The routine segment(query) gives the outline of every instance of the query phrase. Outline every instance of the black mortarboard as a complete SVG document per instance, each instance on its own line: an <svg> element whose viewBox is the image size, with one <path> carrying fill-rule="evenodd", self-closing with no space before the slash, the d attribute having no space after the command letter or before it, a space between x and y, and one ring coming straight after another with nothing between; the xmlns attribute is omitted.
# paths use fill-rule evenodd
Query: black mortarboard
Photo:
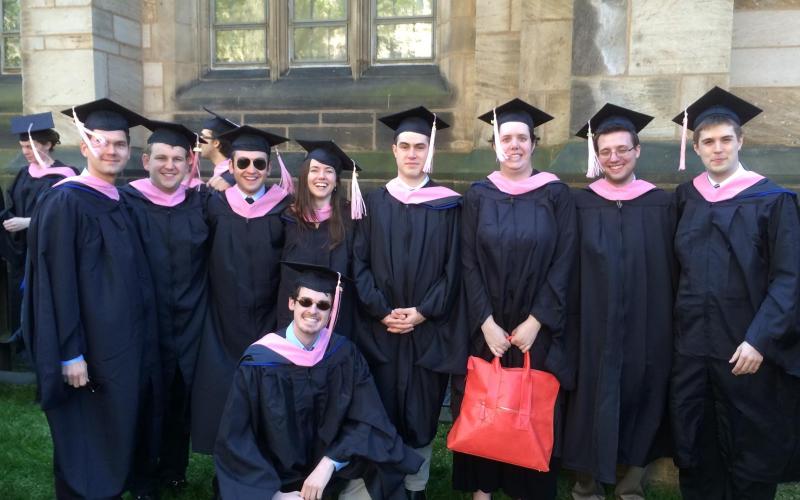
<svg viewBox="0 0 800 500"><path fill-rule="evenodd" d="M73 109L78 118L88 130L102 130L107 131L122 130L126 131L133 127L144 124L148 119L107 98L101 98L101 99L67 109L62 111L62 113L73 118Z"/></svg>
<svg viewBox="0 0 800 500"><path fill-rule="evenodd" d="M217 136L235 129L239 126L236 123L216 113L205 107L203 109L213 116L206 119L202 124L202 128L212 130L216 136Z"/></svg>
<svg viewBox="0 0 800 500"><path fill-rule="evenodd" d="M589 125L591 125L592 132L595 137L608 129L620 127L632 133L637 134L652 121L654 117L612 104L606 103L576 134L576 136L584 139L588 138Z"/></svg>
<svg viewBox="0 0 800 500"><path fill-rule="evenodd" d="M43 131L51 129L54 127L53 117L51 112L45 112L36 114L12 117L10 124L12 134L19 134L20 140L27 141L29 128L32 134L38 131Z"/></svg>
<svg viewBox="0 0 800 500"><path fill-rule="evenodd" d="M304 140L296 139L296 142L302 146L307 152L306 159L314 159L326 165L333 167L339 177L342 170L351 171L355 168L356 171L361 171L361 168L331 140Z"/></svg>
<svg viewBox="0 0 800 500"><path fill-rule="evenodd" d="M697 124L712 115L719 115L724 116L741 126L762 112L761 109L742 99L718 87L715 87L686 108L687 118L687 126L688 130L694 130ZM680 112L672 121L682 126L684 113Z"/></svg>
<svg viewBox="0 0 800 500"><path fill-rule="evenodd" d="M340 274L324 266L316 265L299 262L281 261L286 265L298 273L294 283L295 288L300 286L322 293L327 293L333 295L337 284L340 278ZM342 280L347 277L341 276Z"/></svg>
<svg viewBox="0 0 800 500"><path fill-rule="evenodd" d="M434 119L436 122L436 128L439 130L449 128L449 125L423 106L420 106L415 108L379 118L379 120L387 126L395 131L395 137L400 133L409 131L419 133L430 137Z"/></svg>
<svg viewBox="0 0 800 500"><path fill-rule="evenodd" d="M270 148L287 141L290 139L264 131L248 125L244 125L235 129L222 134L220 137L230 141L234 151L261 151L269 154Z"/></svg>
<svg viewBox="0 0 800 500"><path fill-rule="evenodd" d="M504 123L509 122L521 122L527 124L532 132L535 127L545 123L553 119L552 116L525 102L518 98L515 98L489 111L477 118L493 126L494 114L496 113L498 123L498 127Z"/></svg>
<svg viewBox="0 0 800 500"><path fill-rule="evenodd" d="M148 144L158 143L182 147L189 153L199 137L192 131L181 124L170 122L154 120L149 120L143 125L153 132L147 140ZM200 139L200 142L205 143L204 139Z"/></svg>

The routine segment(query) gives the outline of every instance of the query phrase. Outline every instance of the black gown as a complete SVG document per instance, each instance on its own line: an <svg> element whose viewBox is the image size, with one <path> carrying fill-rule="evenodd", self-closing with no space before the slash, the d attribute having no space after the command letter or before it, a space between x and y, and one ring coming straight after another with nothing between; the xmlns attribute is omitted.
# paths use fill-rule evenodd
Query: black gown
<svg viewBox="0 0 800 500"><path fill-rule="evenodd" d="M672 249L674 236L675 216L670 194L660 189L654 189L630 201L610 201L587 188L573 191L578 217L578 262L573 271L570 307L577 307L577 321L568 321L566 335L578 340L578 365L575 389L568 394L565 418L562 467L586 473L603 483L616 483L616 465L621 464L643 467L656 458L668 452L669 436L665 436L669 377L671 365L672 336L672 309L676 268Z"/></svg>
<svg viewBox="0 0 800 500"><path fill-rule="evenodd" d="M488 360L494 359L479 326L491 315L499 326L509 333L532 314L542 325L530 352L532 368L550 372L557 377L563 389L570 389L574 382L574 370L564 332L570 272L574 262L577 242L575 206L568 187L560 182L552 182L522 195L510 195L501 191L488 179L473 184L464 197L463 217L462 254L466 307L470 337L470 354ZM549 474L508 464L454 452L453 463L453 488L465 491L495 491L502 488L511 497L532 498L554 498L560 453L563 399L561 394L556 403L554 419L554 450ZM500 360L503 366L522 367L524 355L513 345ZM457 410L463 391L463 379L454 383L454 402Z"/></svg>
<svg viewBox="0 0 800 500"><path fill-rule="evenodd" d="M680 267L679 285L675 305L675 359L671 384L670 407L675 445L675 461L680 468L696 467L705 452L702 438L709 433L706 421L708 394L713 391L716 432L727 470L738 477L765 483L800 479L800 429L800 334L797 323L800 292L800 222L795 194L765 178L728 200L711 203L705 200L691 182L680 185L675 194L678 216L675 251ZM756 374L733 376L728 361L742 341L747 341L765 357Z"/></svg>
<svg viewBox="0 0 800 500"><path fill-rule="evenodd" d="M130 184L120 188L121 198L136 226L149 266L154 284L158 324L158 335L164 393L164 427L160 468L163 475L170 478L182 477L188 464L189 430L189 400L199 345L208 305L207 292L208 227L205 220L205 193L192 189L187 190L185 200L174 207L163 206L152 202Z"/></svg>
<svg viewBox="0 0 800 500"><path fill-rule="evenodd" d="M0 243L0 252L9 266L8 300L9 304L9 326L12 332L18 328L20 323L20 308L22 297L22 293L20 289L24 275L27 246L27 229L12 233L6 231L0 224L0 232L2 236ZM17 173L8 191L6 207L0 216L3 221L15 217L21 217L28 218L32 216L36 207L39 197L56 183L63 179L64 175L55 173L38 178L32 177L29 173L28 167L24 166ZM66 167L72 169L75 175L79 173L76 168L55 160L53 167Z"/></svg>
<svg viewBox="0 0 800 500"><path fill-rule="evenodd" d="M324 221L316 228L303 229L298 222L292 210L287 208L282 217L285 223L285 240L282 256L283 261L299 262L323 266L343 274L348 277L352 276L353 225L349 215L349 206L343 206L342 210L345 217L345 238L335 249L329 249L329 221ZM299 273L288 266L282 264L280 286L277 303L277 324L281 329L292 321L292 314L288 307L288 299L294 290L294 285ZM356 294L352 281L343 281L344 292L342 296L335 331L349 338L353 338L353 334Z"/></svg>
<svg viewBox="0 0 800 500"><path fill-rule="evenodd" d="M368 360L387 413L405 442L415 448L426 446L434 439L449 374L465 372L466 363L466 337L457 325L458 316L453 313L460 289L460 195L420 204L404 204L392 196L384 186L368 195L366 202L367 216L357 223L354 247L353 268L363 316L358 327L357 344ZM389 334L381 320L395 308L415 307L427 319L408 334ZM437 187L431 180L425 187Z"/></svg>
<svg viewBox="0 0 800 500"><path fill-rule="evenodd" d="M29 252L23 308L23 336L36 370L40 400L50 426L54 448L54 470L57 492L92 498L119 495L125 486L138 436L136 429L142 401L154 396L143 391L157 389L159 367L152 285L146 260L132 221L120 203L82 184L70 182L43 193L33 217L29 237ZM73 359L82 354L88 365L90 384L76 390L63 382L61 361Z"/></svg>
<svg viewBox="0 0 800 500"><path fill-rule="evenodd" d="M222 498L269 499L277 491L299 491L304 481L324 456L347 465L335 473L325 490L326 498L345 485L343 480L363 477L372 498L404 500L403 476L419 469L422 459L405 445L388 419L364 358L347 338L334 334L321 361L312 367L294 365L287 359L262 345L253 345L245 352L235 376L226 405L215 450L215 462Z"/></svg>
<svg viewBox="0 0 800 500"><path fill-rule="evenodd" d="M281 214L291 201L287 196L264 216L248 219L232 211L224 193L214 193L208 201L207 214L210 231L209 276L209 308L199 351L192 400L192 447L196 452L212 454L222 411L237 364L244 350L266 332L275 331L277 295L280 277L280 258L284 240L284 229Z"/></svg>

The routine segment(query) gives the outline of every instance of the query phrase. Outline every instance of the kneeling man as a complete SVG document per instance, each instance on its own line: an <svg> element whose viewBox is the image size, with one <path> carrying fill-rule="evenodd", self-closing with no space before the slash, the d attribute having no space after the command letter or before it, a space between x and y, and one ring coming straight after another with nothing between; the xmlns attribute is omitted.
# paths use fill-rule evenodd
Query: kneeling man
<svg viewBox="0 0 800 500"><path fill-rule="evenodd" d="M332 331L341 276L327 269L303 264L286 263L301 272L288 305L294 320L284 329L266 335L249 347L241 358L221 421L215 449L215 464L222 498L294 498L313 499L334 496L345 487L348 480L362 478L372 499L405 499L403 477L418 470L423 460L404 444L386 415L366 361L350 341Z"/></svg>

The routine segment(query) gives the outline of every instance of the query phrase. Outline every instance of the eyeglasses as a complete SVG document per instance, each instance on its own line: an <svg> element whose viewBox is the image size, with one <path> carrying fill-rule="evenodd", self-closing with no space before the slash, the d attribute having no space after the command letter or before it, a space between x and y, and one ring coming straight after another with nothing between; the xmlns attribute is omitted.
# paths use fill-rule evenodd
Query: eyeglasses
<svg viewBox="0 0 800 500"><path fill-rule="evenodd" d="M616 153L617 157L621 157L625 156L636 148L636 146L633 146L630 148L621 147L614 150L608 149L603 149L598 152L598 157L602 159L607 159L611 157L612 153Z"/></svg>
<svg viewBox="0 0 800 500"><path fill-rule="evenodd" d="M244 170L250 166L251 162L250 158L241 157L236 160L236 166L240 169ZM252 161L253 166L258 170L265 170L267 167L267 161L262 158L257 158Z"/></svg>
<svg viewBox="0 0 800 500"><path fill-rule="evenodd" d="M310 298L306 297L302 297L295 300L303 307L307 308L312 306L315 302ZM315 303L317 307L321 311L325 311L331 308L331 303L328 301L322 300Z"/></svg>

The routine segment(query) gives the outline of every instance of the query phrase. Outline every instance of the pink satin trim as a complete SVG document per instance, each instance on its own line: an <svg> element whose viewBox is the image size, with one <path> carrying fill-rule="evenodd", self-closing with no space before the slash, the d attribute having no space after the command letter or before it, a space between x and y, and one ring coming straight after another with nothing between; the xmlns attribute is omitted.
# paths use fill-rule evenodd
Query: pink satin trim
<svg viewBox="0 0 800 500"><path fill-rule="evenodd" d="M409 191L400 186L398 179L394 179L386 184L386 188L390 195L399 201L404 204L419 204L450 197L460 197L460 194L453 190L443 186L430 187L426 187L413 191Z"/></svg>
<svg viewBox="0 0 800 500"><path fill-rule="evenodd" d="M540 172L521 181L513 181L506 178L499 171L495 171L490 174L487 177L500 191L510 195L521 195L535 190L549 183L559 181L559 178L554 174L546 172Z"/></svg>
<svg viewBox="0 0 800 500"><path fill-rule="evenodd" d="M157 205L168 207L173 207L185 201L186 187L180 184L175 192L171 194L165 193L156 187L149 178L132 181L129 184L147 198L151 202Z"/></svg>
<svg viewBox="0 0 800 500"><path fill-rule="evenodd" d="M705 172L701 173L693 179L693 185L705 200L712 203L731 199L743 191L765 178L763 176L751 171L745 171L745 173L723 186L715 189L711 184Z"/></svg>
<svg viewBox="0 0 800 500"><path fill-rule="evenodd" d="M332 207L333 206L329 205L324 208L320 209L314 209L314 214L315 220L308 220L305 222L316 223L321 223L331 218L332 212Z"/></svg>
<svg viewBox="0 0 800 500"><path fill-rule="evenodd" d="M252 204L248 204L237 189L232 188L225 191L225 195L229 205L234 212L247 219L262 217L268 213L289 194L277 185L272 185L264 195Z"/></svg>
<svg viewBox="0 0 800 500"><path fill-rule="evenodd" d="M231 165L231 160L229 159L214 165L213 176L220 176L224 173L229 171L230 163Z"/></svg>
<svg viewBox="0 0 800 500"><path fill-rule="evenodd" d="M629 201L637 198L656 188L656 186L644 180L637 179L623 187L616 187L605 179L598 179L587 187L603 198L610 201Z"/></svg>
<svg viewBox="0 0 800 500"><path fill-rule="evenodd" d="M53 166L45 168L41 167L38 163L28 164L28 174L33 178L41 178L47 175L60 175L64 177L71 177L75 175L75 171L68 167L61 167Z"/></svg>
<svg viewBox="0 0 800 500"><path fill-rule="evenodd" d="M284 357L297 366L311 367L319 363L323 358L328 346L330 339L330 332L327 328L323 328L320 333L315 348L311 351L305 350L293 344L281 336L274 333L270 333L264 336L253 344L263 346Z"/></svg>
<svg viewBox="0 0 800 500"><path fill-rule="evenodd" d="M116 201L119 201L119 194L117 189L114 185L110 184L105 181L89 175L74 175L61 180L52 187L59 186L69 182L73 182L83 184L99 192L107 197Z"/></svg>
<svg viewBox="0 0 800 500"><path fill-rule="evenodd" d="M204 182L200 179L195 177L190 179L187 176L181 183L181 185L189 189L191 189L195 188L204 184Z"/></svg>

